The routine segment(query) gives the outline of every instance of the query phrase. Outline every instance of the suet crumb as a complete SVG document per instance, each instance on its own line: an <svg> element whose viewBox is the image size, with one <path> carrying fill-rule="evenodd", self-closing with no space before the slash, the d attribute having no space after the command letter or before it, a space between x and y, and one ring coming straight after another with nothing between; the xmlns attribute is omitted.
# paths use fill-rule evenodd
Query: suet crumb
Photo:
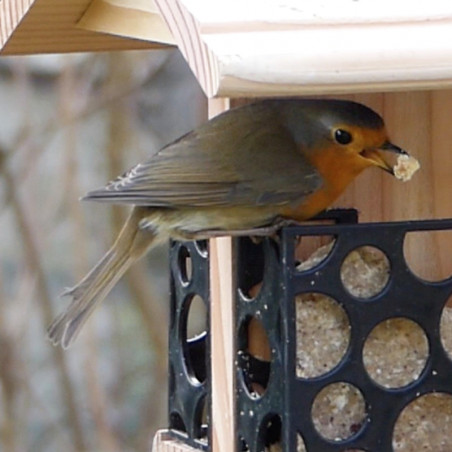
<svg viewBox="0 0 452 452"><path fill-rule="evenodd" d="M420 163L413 157L407 154L402 154L398 156L397 162L393 169L396 178L405 182L410 180L415 172L420 168Z"/></svg>

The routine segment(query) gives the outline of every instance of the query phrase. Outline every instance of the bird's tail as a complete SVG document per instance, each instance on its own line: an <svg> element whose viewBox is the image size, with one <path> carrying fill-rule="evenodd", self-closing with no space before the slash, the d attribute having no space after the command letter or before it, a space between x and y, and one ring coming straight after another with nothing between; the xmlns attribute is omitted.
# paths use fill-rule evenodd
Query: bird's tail
<svg viewBox="0 0 452 452"><path fill-rule="evenodd" d="M112 247L87 275L75 286L65 291L62 295L72 297L72 301L66 310L54 320L47 330L50 341L55 345L61 344L62 348L68 348L72 343L93 310L108 294L129 267L147 251L152 246L156 236L150 232L139 230L138 223L140 219L139 209L135 208Z"/></svg>

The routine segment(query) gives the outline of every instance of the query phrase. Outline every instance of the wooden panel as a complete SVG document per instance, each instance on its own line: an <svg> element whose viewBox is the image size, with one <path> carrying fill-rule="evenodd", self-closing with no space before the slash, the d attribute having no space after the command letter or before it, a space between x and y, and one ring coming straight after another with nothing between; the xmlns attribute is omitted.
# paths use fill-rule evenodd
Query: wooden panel
<svg viewBox="0 0 452 452"><path fill-rule="evenodd" d="M162 46L163 45L136 39L127 39L111 35L83 30L76 27L77 23L89 5L89 0L25 0L1 0L0 5L0 47L3 47L1 53L5 55L94 51L139 49L148 49Z"/></svg>
<svg viewBox="0 0 452 452"><path fill-rule="evenodd" d="M230 237L223 237L210 240L210 288L211 292L210 319L211 349L212 364L211 371L211 392L212 402L211 406L212 452L234 452L236 439L234 414L235 410L234 364L235 360L234 309L235 300L234 283L234 277L232 241ZM229 101L220 99L209 100L209 116L212 117L229 107Z"/></svg>
<svg viewBox="0 0 452 452"><path fill-rule="evenodd" d="M381 0L377 2L367 1L339 0L305 0L301 4L300 0L247 0L245 7L243 0L213 1L207 3L202 0L181 0L182 4L195 16L200 23L202 32L218 32L255 31L260 30L297 28L301 25L306 26L352 24L370 24L412 22L424 22L429 19L439 21L451 18L452 12L452 7L450 3L443 0L431 0L428 4L421 2L413 2L408 9L406 3L392 0Z"/></svg>

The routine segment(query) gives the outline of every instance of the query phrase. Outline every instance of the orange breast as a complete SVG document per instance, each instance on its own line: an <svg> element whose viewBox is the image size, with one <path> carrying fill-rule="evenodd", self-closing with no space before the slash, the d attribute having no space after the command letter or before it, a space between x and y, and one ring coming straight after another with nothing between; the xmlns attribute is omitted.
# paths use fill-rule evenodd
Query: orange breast
<svg viewBox="0 0 452 452"><path fill-rule="evenodd" d="M299 221L305 220L311 218L327 208L339 197L354 178L363 170L368 166L358 156L351 154L344 154L341 149L337 149L333 147L321 151L313 155L309 158L311 164L315 166L321 175L323 180L323 186L318 190L304 199L300 205L296 206L286 206L279 212L282 216Z"/></svg>
<svg viewBox="0 0 452 452"><path fill-rule="evenodd" d="M297 221L303 221L312 218L332 204L337 197L332 195L328 190L321 189L306 198L303 203L297 206L286 206L280 211L280 215L287 218L293 219Z"/></svg>

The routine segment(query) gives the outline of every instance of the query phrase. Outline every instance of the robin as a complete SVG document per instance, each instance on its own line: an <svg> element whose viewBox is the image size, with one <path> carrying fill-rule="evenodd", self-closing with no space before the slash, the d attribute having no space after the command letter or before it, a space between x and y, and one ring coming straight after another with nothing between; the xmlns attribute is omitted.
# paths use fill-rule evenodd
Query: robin
<svg viewBox="0 0 452 452"><path fill-rule="evenodd" d="M376 166L394 175L393 169L384 156L386 152L408 154L389 141L382 118L368 107L351 101L332 100L270 99L228 110L163 148L157 153L102 188L89 192L83 199L103 202L133 204L133 210L112 247L90 272L75 286L64 293L72 298L70 305L49 327L48 336L52 342L66 348L71 344L92 311L105 297L131 264L142 256L151 248L171 238L181 240L205 239L223 235L260 235L272 233L286 221L301 221L311 218L328 207L344 190L351 181L367 167Z"/></svg>

